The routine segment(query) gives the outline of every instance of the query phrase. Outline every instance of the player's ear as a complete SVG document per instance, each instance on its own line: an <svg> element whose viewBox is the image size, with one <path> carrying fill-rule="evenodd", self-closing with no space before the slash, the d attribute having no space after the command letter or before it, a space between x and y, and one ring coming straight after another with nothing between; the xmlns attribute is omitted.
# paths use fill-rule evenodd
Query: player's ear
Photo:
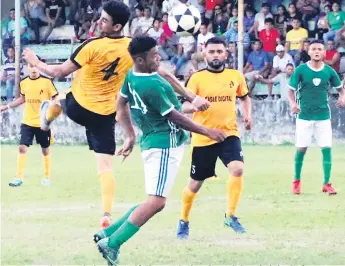
<svg viewBox="0 0 345 266"><path fill-rule="evenodd" d="M121 24L115 24L114 26L113 24L113 29L115 32L119 32L122 31L123 28Z"/></svg>

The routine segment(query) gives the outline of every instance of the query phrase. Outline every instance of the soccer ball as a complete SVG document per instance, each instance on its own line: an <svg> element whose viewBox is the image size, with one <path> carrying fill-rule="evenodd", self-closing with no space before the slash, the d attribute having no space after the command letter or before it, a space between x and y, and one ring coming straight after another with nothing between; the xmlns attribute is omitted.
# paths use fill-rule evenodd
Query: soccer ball
<svg viewBox="0 0 345 266"><path fill-rule="evenodd" d="M184 4L179 4L172 9L168 17L168 22L169 28L179 36L189 36L193 35L197 33L200 27L201 23L201 16L199 11L196 7L192 6L188 6Z"/></svg>

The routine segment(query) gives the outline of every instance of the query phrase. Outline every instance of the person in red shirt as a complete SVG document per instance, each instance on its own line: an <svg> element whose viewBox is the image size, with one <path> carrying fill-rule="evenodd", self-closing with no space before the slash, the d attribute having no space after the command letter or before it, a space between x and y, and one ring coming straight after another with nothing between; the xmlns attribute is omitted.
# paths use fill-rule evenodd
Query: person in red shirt
<svg viewBox="0 0 345 266"><path fill-rule="evenodd" d="M205 16L206 18L211 19L214 13L214 8L215 10L216 5L224 6L224 0L205 0L205 11L206 9Z"/></svg>
<svg viewBox="0 0 345 266"><path fill-rule="evenodd" d="M324 63L325 63L329 65L338 73L340 72L340 54L335 47L335 41L333 40L328 40L327 45L326 56L325 54Z"/></svg>
<svg viewBox="0 0 345 266"><path fill-rule="evenodd" d="M261 41L263 45L263 51L267 52L269 57L270 62L272 63L275 55L276 46L281 43L280 42L280 36L279 31L275 28L273 26L275 21L271 18L266 18L265 21L265 29L261 30L259 33L259 38Z"/></svg>

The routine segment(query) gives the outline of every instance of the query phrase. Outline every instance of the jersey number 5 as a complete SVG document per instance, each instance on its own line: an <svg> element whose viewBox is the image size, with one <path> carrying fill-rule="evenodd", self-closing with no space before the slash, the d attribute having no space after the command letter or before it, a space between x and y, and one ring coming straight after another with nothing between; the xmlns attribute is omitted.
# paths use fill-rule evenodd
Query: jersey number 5
<svg viewBox="0 0 345 266"><path fill-rule="evenodd" d="M116 69L120 60L120 58L117 58L117 59L106 67L107 68L102 69L102 71L100 71L105 73L105 75L103 79L104 80L108 81L111 77L111 76L116 75L118 75L118 72L117 74Z"/></svg>

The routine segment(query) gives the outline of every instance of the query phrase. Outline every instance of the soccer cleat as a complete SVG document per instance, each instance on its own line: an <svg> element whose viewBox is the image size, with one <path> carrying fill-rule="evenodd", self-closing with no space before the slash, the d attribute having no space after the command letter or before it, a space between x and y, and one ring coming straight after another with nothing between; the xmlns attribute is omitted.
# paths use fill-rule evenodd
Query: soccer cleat
<svg viewBox="0 0 345 266"><path fill-rule="evenodd" d="M293 181L293 194L296 194L297 195L301 193L301 185L300 180L297 180Z"/></svg>
<svg viewBox="0 0 345 266"><path fill-rule="evenodd" d="M49 105L50 105L50 101L48 100L44 101L43 101L40 107L40 126L43 131L48 131L50 128L51 121L50 123L46 118L47 113Z"/></svg>
<svg viewBox="0 0 345 266"><path fill-rule="evenodd" d="M112 248L108 246L109 238L103 238L105 239L101 239L97 244L99 252L102 254L103 258L107 261L109 266L118 265L119 261L118 260L119 252L119 248Z"/></svg>
<svg viewBox="0 0 345 266"><path fill-rule="evenodd" d="M336 195L337 193L335 189L333 188L331 183L328 183L330 184L323 185L322 190L322 192L327 193L330 195Z"/></svg>
<svg viewBox="0 0 345 266"><path fill-rule="evenodd" d="M95 234L94 234L93 238L94 236L94 241L96 244L101 240L105 238L106 238L105 232L102 230L100 231Z"/></svg>
<svg viewBox="0 0 345 266"><path fill-rule="evenodd" d="M9 182L9 186L14 187L18 187L22 185L23 183L23 181L17 178L16 177L13 181Z"/></svg>
<svg viewBox="0 0 345 266"><path fill-rule="evenodd" d="M234 216L226 217L226 214L225 216L224 225L228 227L230 227L237 233L244 233L246 232L244 227L242 226L238 220L238 218Z"/></svg>
<svg viewBox="0 0 345 266"><path fill-rule="evenodd" d="M45 179L42 179L41 184L43 186L49 186L53 183L52 182L50 179L46 178L43 178Z"/></svg>
<svg viewBox="0 0 345 266"><path fill-rule="evenodd" d="M179 220L178 224L177 233L177 238L183 240L188 239L189 235L189 222L186 222L182 220Z"/></svg>
<svg viewBox="0 0 345 266"><path fill-rule="evenodd" d="M109 216L108 215L104 215L101 219L100 224L102 229L104 229L108 227L111 223L111 220Z"/></svg>

